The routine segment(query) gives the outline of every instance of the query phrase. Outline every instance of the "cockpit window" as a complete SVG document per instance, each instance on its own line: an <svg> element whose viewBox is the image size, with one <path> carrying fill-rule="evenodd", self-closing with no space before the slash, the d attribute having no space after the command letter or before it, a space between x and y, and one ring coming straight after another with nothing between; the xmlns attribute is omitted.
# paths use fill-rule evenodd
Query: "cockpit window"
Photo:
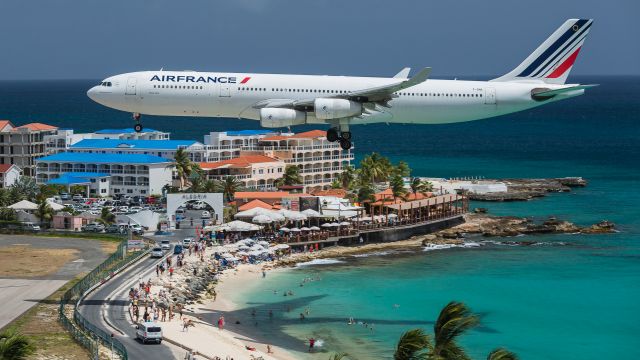
<svg viewBox="0 0 640 360"><path fill-rule="evenodd" d="M101 82L100 86L111 87L112 85L112 83L110 82Z"/></svg>

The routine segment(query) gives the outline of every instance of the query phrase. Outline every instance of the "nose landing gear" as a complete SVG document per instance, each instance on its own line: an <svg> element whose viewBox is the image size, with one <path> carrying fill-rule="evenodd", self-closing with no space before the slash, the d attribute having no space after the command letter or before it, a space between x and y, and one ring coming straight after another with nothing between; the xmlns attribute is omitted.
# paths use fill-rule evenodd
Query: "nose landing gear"
<svg viewBox="0 0 640 360"><path fill-rule="evenodd" d="M339 141L340 145L343 150L347 150L352 147L351 138L352 140L352 135L350 131L344 130L346 131L341 131L336 127L332 127L327 131L327 135L326 137L328 142L334 142Z"/></svg>
<svg viewBox="0 0 640 360"><path fill-rule="evenodd" d="M133 118L136 123L134 126L134 130L139 133L140 131L141 133L143 129L143 125L142 125L140 120L141 116L142 115L138 113L134 113L133 116Z"/></svg>

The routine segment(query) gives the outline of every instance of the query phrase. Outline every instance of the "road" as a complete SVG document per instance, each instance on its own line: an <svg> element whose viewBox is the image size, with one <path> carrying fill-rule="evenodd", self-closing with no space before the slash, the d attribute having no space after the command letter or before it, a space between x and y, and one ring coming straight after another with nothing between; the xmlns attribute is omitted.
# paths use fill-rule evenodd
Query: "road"
<svg viewBox="0 0 640 360"><path fill-rule="evenodd" d="M127 349L128 355L130 360L145 359L182 359L187 351L166 342L159 344L143 344L136 340L134 327L129 319L128 310L129 303L128 296L128 290L136 285L140 280L155 276L155 265L163 259L153 259L146 257L100 287L85 298L79 309L82 315L92 323L111 333L122 342ZM162 239L169 239L175 242L194 235L194 229L189 226L183 226L180 230L176 230L171 236L156 237L158 242ZM187 212L187 220L192 214L194 218L194 225L198 225L199 212ZM102 313L111 325L124 333L123 335L116 331L104 321Z"/></svg>

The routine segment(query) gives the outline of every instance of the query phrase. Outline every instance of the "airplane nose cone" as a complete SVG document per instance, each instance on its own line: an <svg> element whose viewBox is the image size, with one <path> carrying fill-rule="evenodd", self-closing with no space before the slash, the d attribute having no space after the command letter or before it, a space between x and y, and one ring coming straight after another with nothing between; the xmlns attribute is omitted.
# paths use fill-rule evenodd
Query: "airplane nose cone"
<svg viewBox="0 0 640 360"><path fill-rule="evenodd" d="M97 95L97 91L96 87L93 87L87 91L87 96L94 101L98 102L97 101L96 96Z"/></svg>

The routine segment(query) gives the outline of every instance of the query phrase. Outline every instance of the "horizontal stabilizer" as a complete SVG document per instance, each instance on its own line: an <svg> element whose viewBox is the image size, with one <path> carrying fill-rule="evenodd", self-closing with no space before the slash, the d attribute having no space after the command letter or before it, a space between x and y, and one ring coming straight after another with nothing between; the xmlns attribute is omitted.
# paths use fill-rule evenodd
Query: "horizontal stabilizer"
<svg viewBox="0 0 640 360"><path fill-rule="evenodd" d="M560 94L571 92L578 90L582 90L598 86L600 84L589 84L585 85L579 85L556 89L540 88L536 88L532 90L531 94L534 99L543 100L548 99Z"/></svg>
<svg viewBox="0 0 640 360"><path fill-rule="evenodd" d="M408 78L411 68L409 67L405 67L399 72L395 75L394 74L393 78L400 78L404 79Z"/></svg>

